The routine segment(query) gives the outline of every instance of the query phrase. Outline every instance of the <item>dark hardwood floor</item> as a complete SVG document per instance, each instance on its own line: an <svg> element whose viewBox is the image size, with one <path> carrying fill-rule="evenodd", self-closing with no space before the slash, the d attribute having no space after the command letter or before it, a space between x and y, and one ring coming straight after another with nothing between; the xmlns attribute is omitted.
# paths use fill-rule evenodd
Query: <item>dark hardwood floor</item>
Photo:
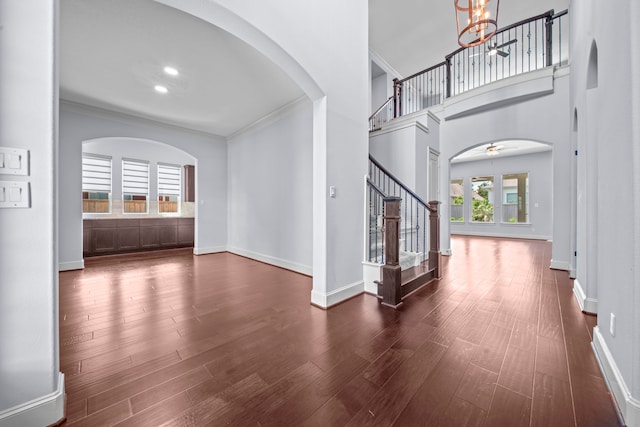
<svg viewBox="0 0 640 427"><path fill-rule="evenodd" d="M203 425L300 426L385 425L408 426L619 426L617 415L590 346L594 317L582 314L572 294L572 283L566 272L550 270L550 243L539 241L453 237L453 256L444 258L444 277L410 296L398 311L380 305L373 295L361 295L326 311L310 306L311 278L226 253L198 256L179 250L156 255L87 260L86 270L60 273L60 329L61 365L66 377L68 426L196 426Z"/></svg>

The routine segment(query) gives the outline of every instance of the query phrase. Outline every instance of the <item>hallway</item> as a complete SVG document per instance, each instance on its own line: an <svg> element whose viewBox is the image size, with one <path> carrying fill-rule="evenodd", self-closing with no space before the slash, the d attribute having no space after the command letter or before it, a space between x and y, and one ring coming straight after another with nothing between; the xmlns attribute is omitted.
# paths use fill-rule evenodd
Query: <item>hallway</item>
<svg viewBox="0 0 640 427"><path fill-rule="evenodd" d="M60 273L60 326L61 366L66 378L68 425L142 426L171 425L356 425L619 426L612 402L590 346L595 317L581 314L572 292L572 283L566 272L549 270L550 242L454 236L452 240L453 257L443 257L444 277L409 297L398 311L381 306L372 295L360 295L327 311L310 306L311 278L227 253L193 256L189 251L177 250L158 257L131 256L87 261L85 270Z"/></svg>

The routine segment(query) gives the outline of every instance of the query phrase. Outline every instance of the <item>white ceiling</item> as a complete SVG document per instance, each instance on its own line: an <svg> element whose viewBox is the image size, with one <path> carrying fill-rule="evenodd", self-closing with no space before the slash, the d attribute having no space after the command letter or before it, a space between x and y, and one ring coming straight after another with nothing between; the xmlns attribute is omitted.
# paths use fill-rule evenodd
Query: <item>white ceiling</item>
<svg viewBox="0 0 640 427"><path fill-rule="evenodd" d="M135 115L223 136L227 136L279 108L303 96L302 90L278 67L253 48L221 29L192 16L150 0L62 0L60 16L60 92L63 99ZM166 75L162 70L166 66L172 66L181 72L177 78ZM170 91L166 94L159 94L153 89L156 84L164 84Z"/></svg>
<svg viewBox="0 0 640 427"><path fill-rule="evenodd" d="M453 0L369 0L369 49L382 58L403 78L443 61L446 55L458 49L455 9ZM498 26L501 28L530 17L538 15L553 9L557 12L567 9L569 5L569 0L502 0L499 5L498 18Z"/></svg>
<svg viewBox="0 0 640 427"><path fill-rule="evenodd" d="M494 144L499 154L492 156L487 156L487 147L493 144L484 144L466 151L453 158L450 163L458 163L483 160L493 160L498 158L548 151L552 150L552 146L532 141L522 140L511 140L507 141L501 141Z"/></svg>
<svg viewBox="0 0 640 427"><path fill-rule="evenodd" d="M302 90L280 69L257 51L223 30L177 10L150 0L62 0L60 15L60 94L62 99L82 103L223 136L228 136L276 110L304 96ZM445 55L457 48L453 0L369 0L370 48L391 67L403 75L411 74L441 61ZM560 10L567 8L569 0L503 0L500 5L499 20L500 26L543 12L553 7ZM177 79L164 74L162 68L168 65L180 70ZM166 85L168 94L159 94L152 89L157 84Z"/></svg>

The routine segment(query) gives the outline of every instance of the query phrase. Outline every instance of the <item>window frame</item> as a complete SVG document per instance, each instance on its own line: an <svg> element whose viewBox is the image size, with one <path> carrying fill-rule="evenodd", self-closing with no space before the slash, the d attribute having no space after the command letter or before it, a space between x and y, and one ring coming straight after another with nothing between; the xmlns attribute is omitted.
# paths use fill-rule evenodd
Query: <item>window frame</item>
<svg viewBox="0 0 640 427"><path fill-rule="evenodd" d="M530 215L531 215L529 199L530 197L530 190L531 174L528 172L506 173L501 174L501 215L501 223L511 226L514 225L530 225L531 223ZM526 175L525 196L525 211L526 221L521 222L516 219L516 221L505 220L505 214L506 210L505 205L513 205L506 202L506 195L511 193L505 193L505 188L511 188L504 185L505 179L517 179L517 175ZM515 192L517 198L517 191L516 193Z"/></svg>
<svg viewBox="0 0 640 427"><path fill-rule="evenodd" d="M471 183L471 194L472 194L470 206L470 215L469 222L475 224L496 224L495 217L495 187L496 183L495 179L495 175L480 175L471 177L470 181ZM491 182L491 191L487 195L487 202L490 204L491 216L489 221L479 221L474 219L474 213L476 213L476 207L480 204L474 202L481 202L473 199L473 194L477 191L473 184L477 182ZM484 208L488 211L489 208ZM477 186L480 187L482 183Z"/></svg>
<svg viewBox="0 0 640 427"><path fill-rule="evenodd" d="M123 215L148 215L150 202L150 162L145 160L122 158L122 168L121 172L122 182L122 211ZM140 201L145 200L145 212L127 212L127 206L131 204L126 202L136 201ZM126 199L128 195L132 199ZM141 190L139 191L128 191L130 190ZM144 199L139 199L139 197L144 197ZM144 179L146 177L146 183Z"/></svg>
<svg viewBox="0 0 640 427"><path fill-rule="evenodd" d="M82 152L82 170L81 174L82 198L82 212L83 216L98 215L108 215L112 213L113 177L113 160L112 156L99 154ZM93 199L90 196L91 193L107 193L107 211L85 211L85 200L104 200L99 198ZM94 181L103 181L90 183L86 181L88 172L92 172L95 174L108 174L108 178L96 176L92 177ZM94 161L93 168L106 168L106 172L101 172L97 170L89 171L85 166L89 163L84 160L90 160ZM83 195L88 192L86 199ZM104 186L108 186L108 191L103 190L107 190ZM99 162L105 162L102 164Z"/></svg>
<svg viewBox="0 0 640 427"><path fill-rule="evenodd" d="M158 162L156 170L157 182L157 197L158 201L157 210L158 215L167 216L179 216L181 213L182 187L183 178L182 175L182 166L168 163ZM176 210L167 212L161 210L162 203L166 202L159 200L163 197L176 197ZM173 178L166 176L170 174ZM177 184L176 182L175 177L177 177Z"/></svg>
<svg viewBox="0 0 640 427"><path fill-rule="evenodd" d="M460 224L465 223L465 207L466 202L464 193L465 185L465 178L458 178L456 179L450 179L450 190L449 194L450 204L450 213L449 217L450 223L456 224ZM459 183L462 187L463 192L462 196L462 205L454 205L452 196L451 195L451 185L455 183ZM452 214L453 206L462 206L461 211L462 209L462 216L458 217L454 220L451 219L455 217Z"/></svg>

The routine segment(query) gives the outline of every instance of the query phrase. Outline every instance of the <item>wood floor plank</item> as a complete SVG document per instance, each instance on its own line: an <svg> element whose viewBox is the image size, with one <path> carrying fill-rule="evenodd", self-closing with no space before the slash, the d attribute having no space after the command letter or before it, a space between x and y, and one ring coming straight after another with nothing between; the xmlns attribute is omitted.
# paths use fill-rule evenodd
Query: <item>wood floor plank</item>
<svg viewBox="0 0 640 427"><path fill-rule="evenodd" d="M348 426L390 425L398 416L430 373L434 370L440 360L447 351L446 347L428 340L424 345L420 347L412 357L405 362L397 372L362 408L349 422Z"/></svg>
<svg viewBox="0 0 640 427"><path fill-rule="evenodd" d="M611 427L620 425L615 409L611 402L603 398L604 395L608 396L612 399L610 392L608 391L603 378L595 375L574 375L571 382L574 402L575 406L576 422L579 427Z"/></svg>
<svg viewBox="0 0 640 427"><path fill-rule="evenodd" d="M430 421L428 425L438 426L481 427L485 425L486 413L484 410L458 397L454 396L451 400L442 417L438 420ZM395 425L402 426L403 424L396 423Z"/></svg>
<svg viewBox="0 0 640 427"><path fill-rule="evenodd" d="M147 389L130 398L130 402L133 414L135 414L161 401L185 391L190 388L203 382L210 378L208 371L201 366L180 376L158 385Z"/></svg>
<svg viewBox="0 0 640 427"><path fill-rule="evenodd" d="M177 414L181 413L191 407L192 403L186 392L182 392L162 401L156 403L139 412L119 423L115 424L116 427L154 427L160 425L173 419Z"/></svg>
<svg viewBox="0 0 640 427"><path fill-rule="evenodd" d="M455 395L464 400L485 411L489 410L496 385L498 377L497 373L484 369L470 363L467 368L461 380Z"/></svg>
<svg viewBox="0 0 640 427"><path fill-rule="evenodd" d="M535 371L553 376L558 379L564 381L569 382L569 375L565 345L564 341L560 341L543 336L539 336L537 341L536 354L536 362Z"/></svg>
<svg viewBox="0 0 640 427"><path fill-rule="evenodd" d="M475 354L470 361L477 366L491 371L496 373L500 373L511 334L511 330L506 329L498 326L489 327L478 348Z"/></svg>
<svg viewBox="0 0 640 427"><path fill-rule="evenodd" d="M531 426L547 427L551 425L558 426L575 426L575 418L570 384L553 376L538 372L536 372L534 389L532 401Z"/></svg>
<svg viewBox="0 0 640 427"><path fill-rule="evenodd" d="M517 393L527 397L532 397L535 361L535 351L521 349L517 347L508 345L503 365L499 375L498 384Z"/></svg>
<svg viewBox="0 0 640 427"><path fill-rule="evenodd" d="M68 424L69 426L76 427L94 427L111 426L130 417L132 414L130 410L129 402L125 400L96 412L92 413L86 417L77 420Z"/></svg>
<svg viewBox="0 0 640 427"><path fill-rule="evenodd" d="M486 427L502 427L506 426L519 427L529 427L531 411L531 399L498 385L495 390L490 410L488 412L486 420Z"/></svg>
<svg viewBox="0 0 640 427"><path fill-rule="evenodd" d="M301 390L294 395L276 409L260 419L260 426L266 426L299 425L325 404L329 399L343 388L345 384L358 374L359 376L369 363L354 353L351 357L346 359L331 370L322 374L318 379Z"/></svg>
<svg viewBox="0 0 640 427"><path fill-rule="evenodd" d="M409 425L412 420L423 420L426 425L438 425L442 423L447 423L447 415L446 411L452 398L458 390L470 361L477 349L477 345L462 340L456 339L448 349L411 398L406 406L398 416L396 424L401 425ZM476 398L477 389L483 388L481 384L485 381L478 375L468 383L475 383L476 389L468 394ZM424 402L430 402L426 406Z"/></svg>

